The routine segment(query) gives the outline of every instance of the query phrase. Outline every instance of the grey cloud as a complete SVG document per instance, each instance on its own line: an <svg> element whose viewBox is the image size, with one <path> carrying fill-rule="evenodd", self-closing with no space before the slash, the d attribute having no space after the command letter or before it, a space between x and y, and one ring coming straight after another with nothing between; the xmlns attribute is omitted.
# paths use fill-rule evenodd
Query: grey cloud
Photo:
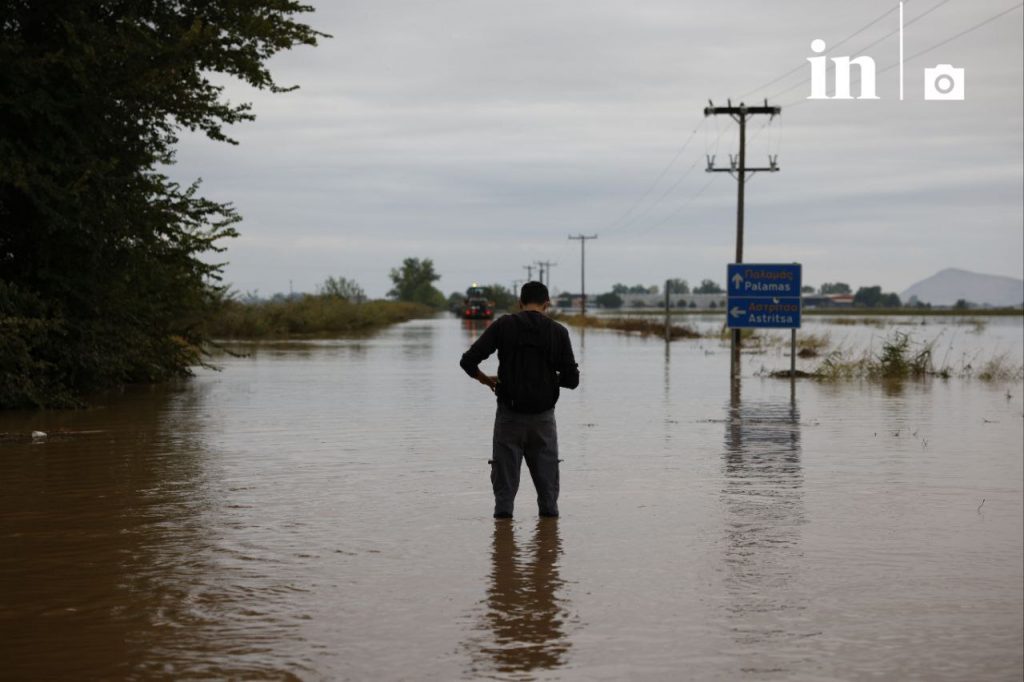
<svg viewBox="0 0 1024 682"><path fill-rule="evenodd" d="M559 261L551 282L562 289L578 289L578 245L567 243L567 233L583 231L602 234L588 251L589 290L601 290L615 281L654 283L670 276L720 278L732 255L736 184L722 173L699 198L692 198L708 181L702 156L718 142L719 163L735 148L736 130L731 120L701 119L707 98L721 102L802 64L814 36L835 42L896 4L892 2L589 2L375 2L320 3L310 21L336 38L274 59L280 82L300 84L298 92L272 96L229 85L232 100L253 100L259 120L233 131L243 145L235 149L188 137L173 172L184 180L203 175L208 196L236 202L246 219L242 238L230 245L228 278L247 290L308 289L330 274L356 277L374 296L388 290L387 270L409 255L435 258L445 291L464 288L466 278L505 281L523 277L522 264L541 258ZM764 130L752 123L751 161L761 163L768 152L778 150L782 173L754 178L748 193L747 260L804 257L807 272L829 272L856 284L878 283L894 291L945 266L1022 276L1022 37L1019 11L907 65L907 101L895 101L895 71L879 75L880 102L806 102L806 84L781 97L783 117ZM1006 7L990 1L946 4L908 30L908 54L938 42ZM967 68L967 101L955 103L921 102L923 67L946 62ZM701 130L649 198L656 199L697 161L697 165L658 206L640 205L628 227L612 229L616 219L640 198L695 126ZM871 50L881 68L895 58L894 38ZM747 98L751 102L807 77L802 71ZM895 27L887 20L850 44L851 51ZM915 0L906 4L909 18L933 5Z"/></svg>

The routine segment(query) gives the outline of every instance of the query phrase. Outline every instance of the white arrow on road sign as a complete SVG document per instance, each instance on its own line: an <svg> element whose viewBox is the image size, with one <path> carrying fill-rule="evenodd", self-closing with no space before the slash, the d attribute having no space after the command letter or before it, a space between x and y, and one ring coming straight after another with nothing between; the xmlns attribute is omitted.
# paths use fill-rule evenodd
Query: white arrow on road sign
<svg viewBox="0 0 1024 682"><path fill-rule="evenodd" d="M735 318L742 316L746 311L743 310L737 307L733 307L730 311L730 314Z"/></svg>
<svg viewBox="0 0 1024 682"><path fill-rule="evenodd" d="M733 282L736 288L739 289L743 281L743 277L737 272L733 277Z"/></svg>

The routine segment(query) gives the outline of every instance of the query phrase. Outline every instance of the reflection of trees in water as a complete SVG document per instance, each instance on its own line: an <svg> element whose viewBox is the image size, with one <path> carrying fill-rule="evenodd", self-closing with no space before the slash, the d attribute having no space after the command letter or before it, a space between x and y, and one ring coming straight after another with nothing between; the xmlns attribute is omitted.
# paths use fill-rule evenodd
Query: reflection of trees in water
<svg viewBox="0 0 1024 682"><path fill-rule="evenodd" d="M780 672L770 662L772 651L769 646L805 636L788 626L789 612L804 609L800 596L794 593L800 558L800 527L804 522L799 413L795 401L742 401L738 383L733 387L728 413L724 460L724 484L722 495L725 514L725 542L726 590L729 596L726 608L740 655L756 659L756 664L743 667L746 672Z"/></svg>
<svg viewBox="0 0 1024 682"><path fill-rule="evenodd" d="M531 541L523 550L517 544L513 522L496 522L494 528L490 579L485 603L486 609L481 615L479 629L489 633L468 643L472 660L470 675L475 676L485 670L516 674L555 669L565 664L569 644L565 630L568 614L565 599L558 594L564 583L559 574L559 564L562 552L557 519L539 519Z"/></svg>
<svg viewBox="0 0 1024 682"><path fill-rule="evenodd" d="M44 445L25 444L25 453L6 453L0 461L0 647L4 673L14 679L281 679L281 668L302 670L301 662L289 660L297 624L290 618L299 588L269 547L276 541L265 527L253 530L253 511L245 504L260 484L227 476L222 455L211 441L219 429L218 412L211 409L213 383L192 382L132 390L106 408L64 414ZM61 437L60 429L84 435Z"/></svg>

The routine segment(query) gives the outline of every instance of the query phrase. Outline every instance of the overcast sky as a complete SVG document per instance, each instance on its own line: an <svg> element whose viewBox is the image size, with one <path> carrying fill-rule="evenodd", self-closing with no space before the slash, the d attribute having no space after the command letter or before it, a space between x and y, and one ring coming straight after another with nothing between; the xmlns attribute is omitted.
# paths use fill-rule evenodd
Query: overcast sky
<svg viewBox="0 0 1024 682"><path fill-rule="evenodd" d="M445 295L477 281L512 284L534 260L556 261L549 280L554 290L580 290L580 247L568 234L598 234L587 246L587 291L598 294L617 282L661 285L669 277L723 281L735 250L736 183L727 173L705 173L705 153L716 152L719 165L738 149L737 125L727 117L704 118L703 106L732 99L782 105L781 118L754 117L748 126L748 164L766 165L768 153L777 153L781 173L756 175L747 185L745 257L746 262L802 262L807 285L836 280L898 291L946 266L1021 278L1024 267L1024 88L1021 7L905 64L905 100L899 99L898 61L896 34L867 47L898 27L897 0L828 1L551 0L320 0L308 23L334 36L315 48L299 48L272 60L278 82L301 86L296 92L272 95L229 84L231 101L253 101L258 120L233 128L238 148L186 135L173 176L186 181L202 176L205 196L234 202L244 217L240 238L228 242L226 278L240 291L311 291L329 275L355 278L371 296L383 296L390 286L388 271L408 256L434 259ZM895 10L829 56L869 54L877 62L879 100L807 101L811 39L824 38L830 48L888 11ZM912 0L905 3L905 55L911 57L1015 5L1019 0ZM941 63L965 69L965 101L924 101L924 69Z"/></svg>

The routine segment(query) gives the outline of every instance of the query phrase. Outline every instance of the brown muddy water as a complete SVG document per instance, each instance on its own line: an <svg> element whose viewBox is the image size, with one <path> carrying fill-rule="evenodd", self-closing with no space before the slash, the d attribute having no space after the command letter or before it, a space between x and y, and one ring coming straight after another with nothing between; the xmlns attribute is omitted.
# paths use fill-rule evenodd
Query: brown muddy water
<svg viewBox="0 0 1024 682"><path fill-rule="evenodd" d="M728 382L728 352L714 340L664 342L601 331L571 332L584 376L579 391L565 392L557 410L562 454L562 519L538 522L531 483L525 476L514 522L493 522L487 474L494 398L457 368L459 356L479 330L450 317L398 325L372 338L249 347L250 358L220 358L223 369L174 386L130 391L99 408L86 411L0 414L0 559L0 677L7 679L366 679L1020 680L1024 669L1023 386L1020 381L937 380L891 385L861 382L796 384L752 376L761 364L788 365L784 357L747 358L740 386ZM979 334L979 343L1020 352L1021 322L1013 319ZM32 429L50 434L33 442Z"/></svg>

